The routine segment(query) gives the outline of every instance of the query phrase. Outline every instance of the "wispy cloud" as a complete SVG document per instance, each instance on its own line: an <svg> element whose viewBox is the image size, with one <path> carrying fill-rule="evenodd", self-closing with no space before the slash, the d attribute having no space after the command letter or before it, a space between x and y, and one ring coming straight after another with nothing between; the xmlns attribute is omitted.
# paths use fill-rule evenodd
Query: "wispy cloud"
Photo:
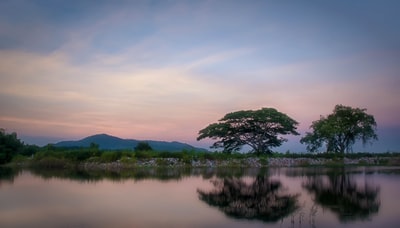
<svg viewBox="0 0 400 228"><path fill-rule="evenodd" d="M12 14L0 15L0 41L6 40L0 48L0 125L22 133L34 135L41 130L41 135L84 136L92 133L105 132L125 137L194 141L198 130L222 117L226 112L264 107L274 107L299 121L301 130L307 129L310 123L322 114L328 114L338 103L366 108L378 118L378 124L383 126L398 125L400 109L399 98L399 64L397 51L371 39L363 29L354 29L359 22L353 20L349 25L338 23L344 19L333 20L337 15L333 13L324 14L319 7L289 7L284 4L261 2L256 6L238 1L227 6L225 2L178 2L172 3L139 4L135 3L119 6L72 5L70 13L51 14L59 9L55 6L38 6L32 3L20 7L31 15L18 19ZM2 2L4 7L0 12L13 8Z"/></svg>

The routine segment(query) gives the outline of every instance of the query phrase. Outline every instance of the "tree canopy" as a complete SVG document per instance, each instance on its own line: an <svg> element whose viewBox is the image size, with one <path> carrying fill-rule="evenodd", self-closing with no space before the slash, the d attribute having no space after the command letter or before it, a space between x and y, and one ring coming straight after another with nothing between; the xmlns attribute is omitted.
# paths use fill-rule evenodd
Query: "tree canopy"
<svg viewBox="0 0 400 228"><path fill-rule="evenodd" d="M333 113L325 117L321 116L319 120L313 122L311 126L312 132L307 132L305 136L299 141L307 145L307 150L311 152L315 152L324 145L326 146L326 151L329 152L343 153L352 151L352 147L357 140L361 140L363 144L373 140L377 140L376 129L377 125L373 116L366 113L366 109L354 108L342 105L336 105L333 111Z"/></svg>
<svg viewBox="0 0 400 228"><path fill-rule="evenodd" d="M139 142L134 149L136 151L149 151L153 150L151 146L150 146L148 142Z"/></svg>
<svg viewBox="0 0 400 228"><path fill-rule="evenodd" d="M244 145L250 146L256 154L265 153L271 153L271 147L277 147L288 140L280 136L283 135L292 134L296 135L300 134L296 131L298 123L294 120L285 114L280 112L273 108L263 108L259 110L246 110L229 113L224 116L218 123L214 123L199 131L198 140L209 138L217 140L212 146L212 148L224 148L225 152L239 151Z"/></svg>
<svg viewBox="0 0 400 228"><path fill-rule="evenodd" d="M5 132L5 130L0 128L0 164L6 163L10 161L14 155L22 149L23 145L23 143L17 138L17 134L13 133L9 134Z"/></svg>

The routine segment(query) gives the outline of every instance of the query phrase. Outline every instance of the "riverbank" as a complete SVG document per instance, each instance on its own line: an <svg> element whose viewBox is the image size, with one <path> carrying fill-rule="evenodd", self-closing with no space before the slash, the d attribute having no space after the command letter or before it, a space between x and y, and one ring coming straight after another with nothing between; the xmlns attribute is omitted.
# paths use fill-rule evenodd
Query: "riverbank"
<svg viewBox="0 0 400 228"><path fill-rule="evenodd" d="M84 170L108 170L115 171L143 167L219 167L252 167L256 168L267 167L296 167L319 166L400 166L400 157L371 157L349 158L273 158L266 158L250 157L248 158L233 158L220 160L202 159L201 160L195 159L163 158L135 159L124 159L111 162L91 162L89 161L73 163L55 159L48 160L15 162L10 164L11 166L24 167L64 168L76 168Z"/></svg>
<svg viewBox="0 0 400 228"><path fill-rule="evenodd" d="M376 158L367 157L363 158L352 159L346 158L342 159L306 158L247 158L238 159L216 160L193 160L188 163L176 158L164 158L150 159L137 161L134 163L123 163L118 161L110 163L86 163L80 164L80 168L89 169L97 168L104 169L114 169L130 167L155 167L159 166L180 167L184 166L199 167L253 167L257 168L262 167L295 167L314 166L318 166L363 165L373 166L392 165L400 165L400 159L386 158Z"/></svg>

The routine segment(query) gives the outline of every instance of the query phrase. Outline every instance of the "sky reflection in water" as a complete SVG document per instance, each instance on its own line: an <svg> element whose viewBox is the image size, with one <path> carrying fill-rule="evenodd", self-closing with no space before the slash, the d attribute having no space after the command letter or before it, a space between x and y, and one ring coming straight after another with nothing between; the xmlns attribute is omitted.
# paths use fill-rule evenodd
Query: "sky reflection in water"
<svg viewBox="0 0 400 228"><path fill-rule="evenodd" d="M265 227L335 227L339 225L349 227L396 227L400 220L398 212L400 201L397 196L400 185L400 168L361 168L339 169L303 168L259 169L141 169L117 173L109 172L95 172L56 170L43 170L17 171L10 169L0 168L0 227L170 227L240 227L244 226Z"/></svg>

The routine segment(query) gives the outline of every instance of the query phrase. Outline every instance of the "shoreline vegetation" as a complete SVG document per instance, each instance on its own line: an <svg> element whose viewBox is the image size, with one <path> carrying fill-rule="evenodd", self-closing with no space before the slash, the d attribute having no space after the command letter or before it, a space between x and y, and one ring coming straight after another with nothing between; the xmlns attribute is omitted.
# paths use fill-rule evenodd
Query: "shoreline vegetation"
<svg viewBox="0 0 400 228"><path fill-rule="evenodd" d="M95 147L70 150L58 148L47 148L43 151L39 151L30 155L16 155L6 166L28 168L43 168L66 169L93 170L117 171L146 167L186 167L203 168L233 167L248 168L277 167L332 167L355 166L400 166L400 153L348 153L343 155L339 155L335 153L309 154L287 153L277 153L258 155L251 153L234 153L230 154L219 152L199 152L193 151L171 152L143 151L102 151Z"/></svg>
<svg viewBox="0 0 400 228"><path fill-rule="evenodd" d="M164 151L154 150L147 141L139 142L133 149L113 150L100 148L99 144L92 142L86 147L58 147L52 144L41 147L33 145L26 145L19 140L16 133L9 134L0 128L0 166L31 168L78 169L81 170L108 170L113 171L134 169L142 167L193 167L206 168L231 167L250 168L273 167L307 167L311 166L330 167L357 166L400 166L400 152L372 153L353 153L348 150L341 152L336 151L320 153L290 153L290 151L283 153L272 152L271 150L266 148L257 150L253 148L252 152L243 153L239 152L235 152L239 145L234 146L235 150L227 150L227 148L220 152L216 152L192 150L183 149L179 152Z"/></svg>

